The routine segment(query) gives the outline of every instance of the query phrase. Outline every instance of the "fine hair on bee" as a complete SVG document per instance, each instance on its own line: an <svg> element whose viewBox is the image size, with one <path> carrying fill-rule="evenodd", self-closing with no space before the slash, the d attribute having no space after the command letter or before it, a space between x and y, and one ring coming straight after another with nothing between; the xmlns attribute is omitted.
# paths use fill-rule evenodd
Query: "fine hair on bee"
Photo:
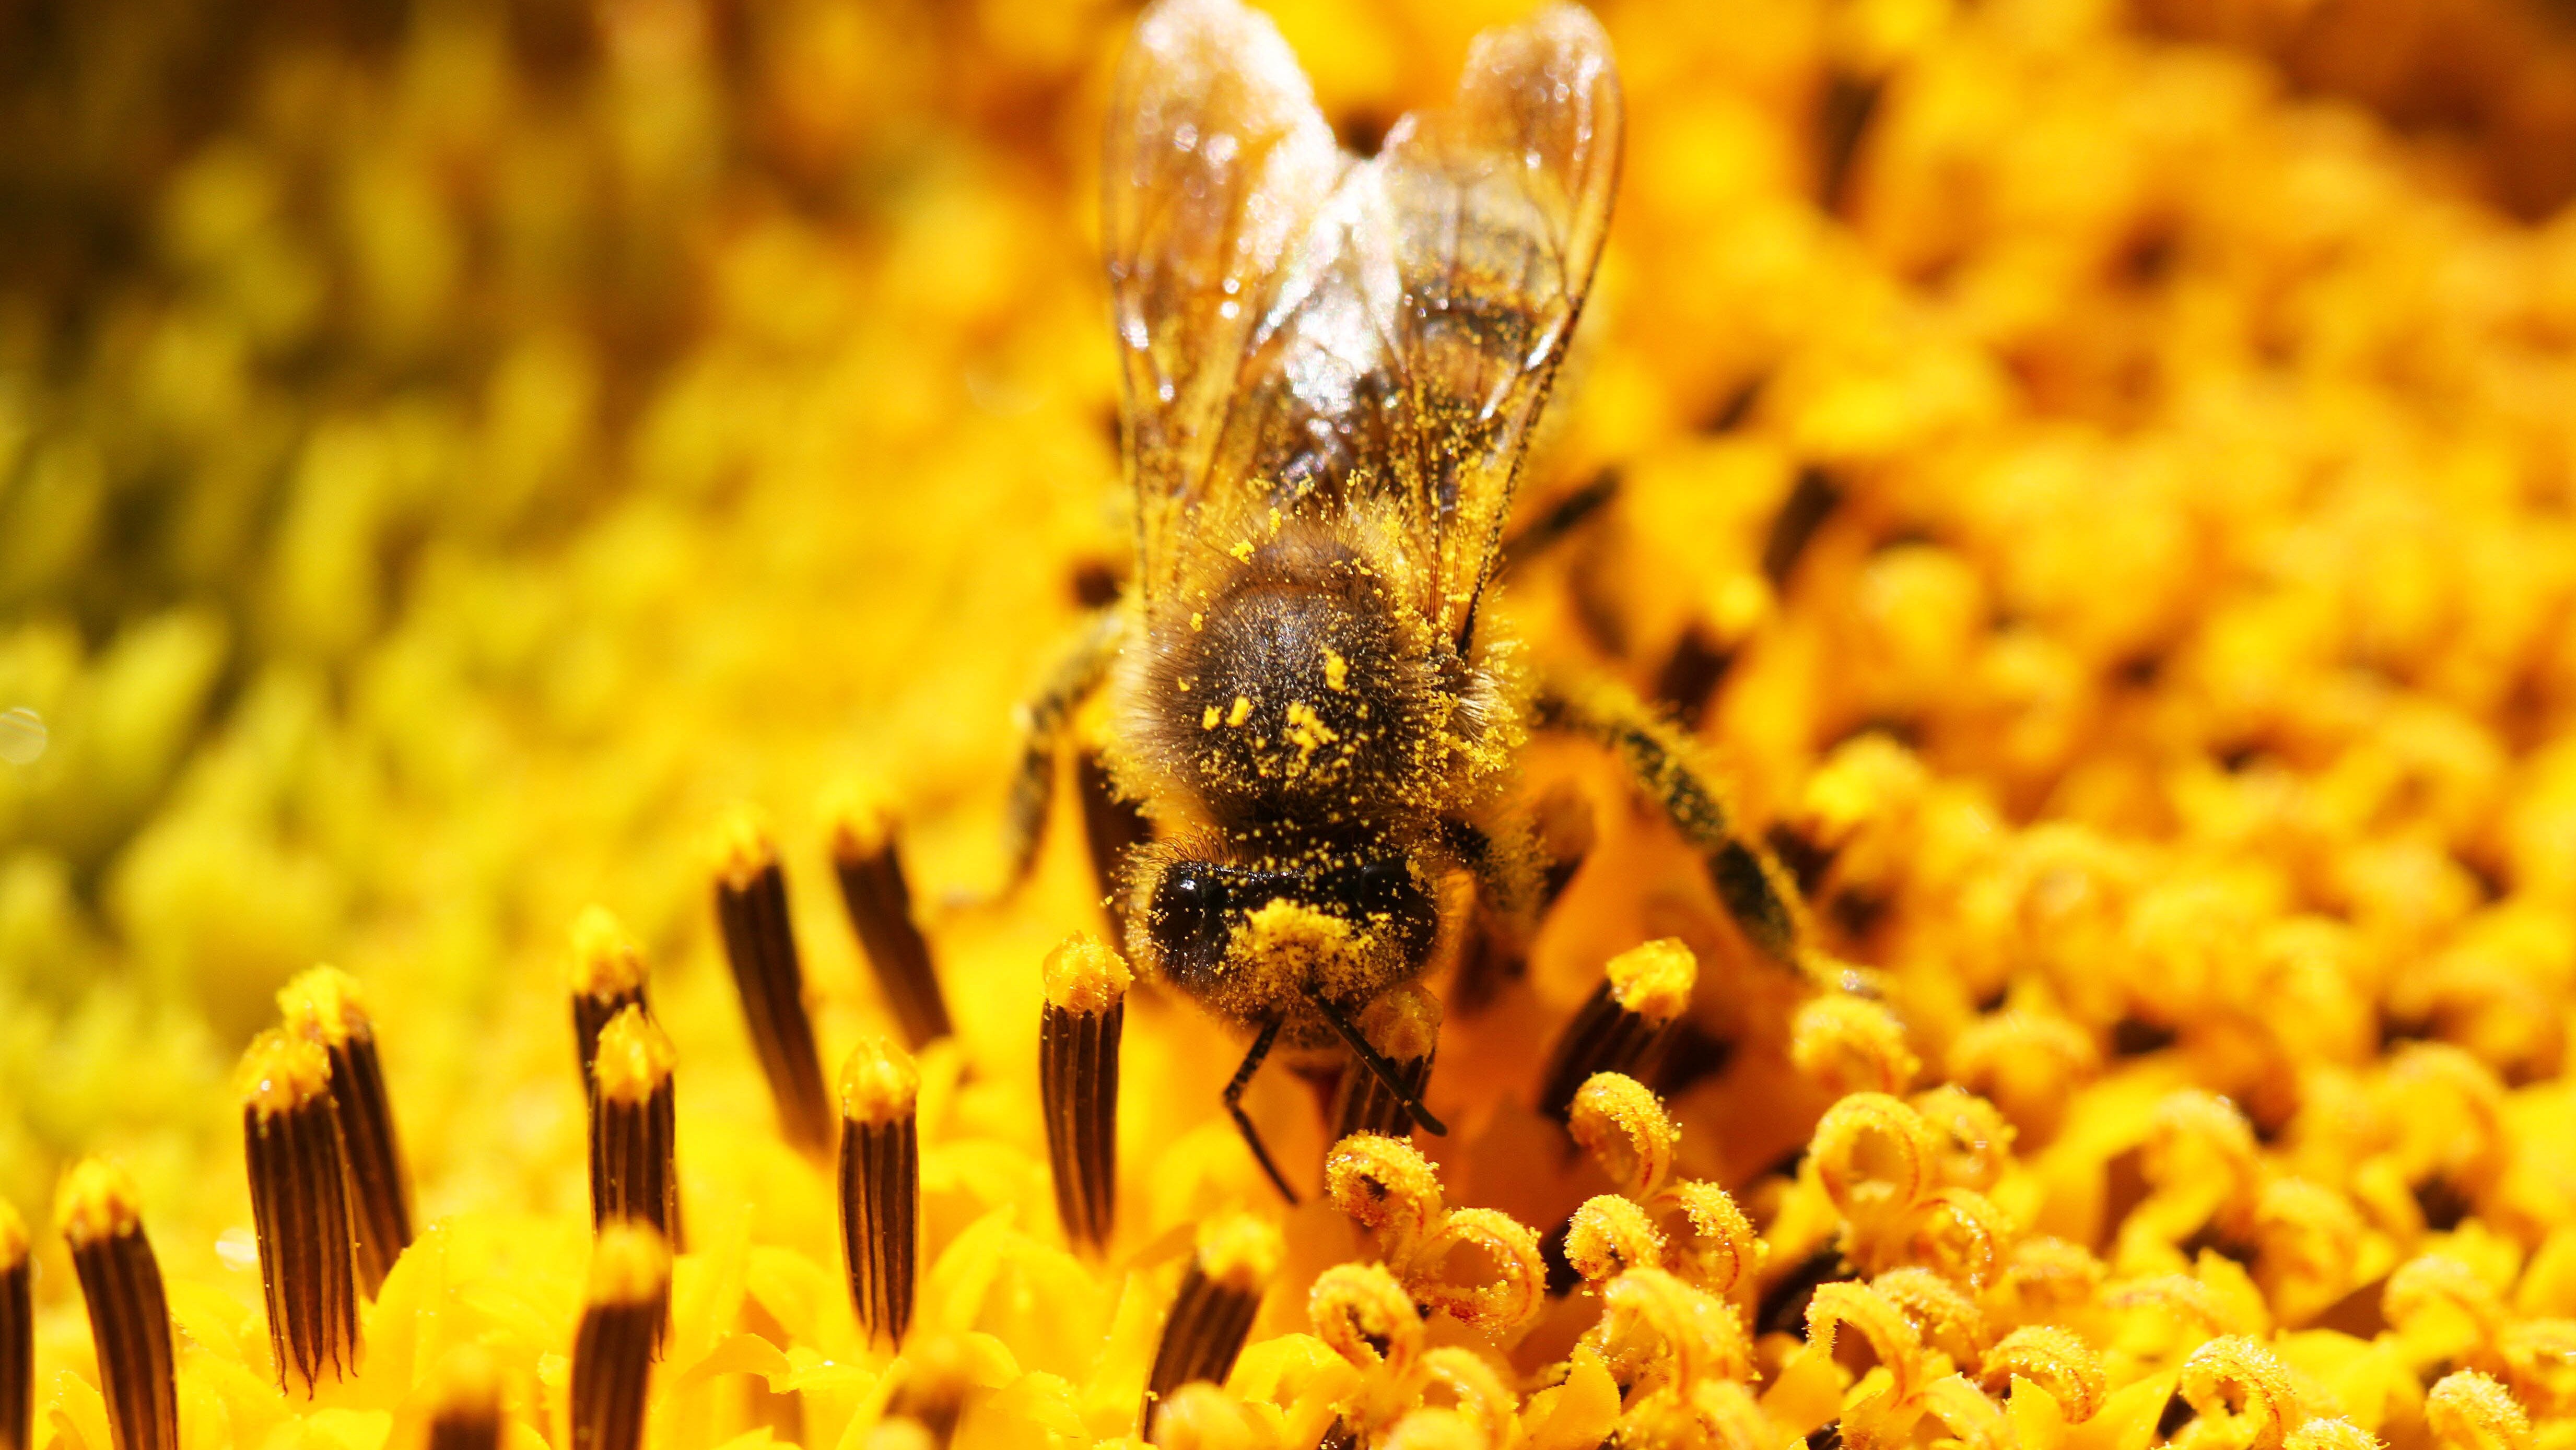
<svg viewBox="0 0 2576 1450"><path fill-rule="evenodd" d="M1109 697L1103 759L1117 796L1141 805L1153 838L1128 848L1116 893L1128 954L1145 973L1249 1034L1249 1049L1223 1096L1259 1165L1294 1200L1240 1101L1272 1049L1318 1067L1347 1055L1384 1089L1396 1129L1446 1130L1422 1103L1423 1071L1387 1062L1357 1026L1370 1004L1413 982L1467 933L1525 940L1536 918L1541 871L1514 787L1518 752L1532 726L1589 734L1633 764L1703 853L1747 851L1665 727L1586 702L1547 704L1485 602L1500 562L1514 486L1598 261L1616 187L1622 104L1607 37L1589 12L1565 3L1477 37L1450 102L1400 118L1366 161L1342 152L1290 50L1270 22L1234 0L1156 0L1141 20L1115 80L1103 174L1103 240L1125 399L1122 430L1135 510L1136 569L1024 715L1028 741L1010 818L1014 879L1030 870L1071 716L1096 691ZM1795 925L1796 906L1758 899L1779 878L1758 872L1751 896L1719 880L1721 900Z"/></svg>

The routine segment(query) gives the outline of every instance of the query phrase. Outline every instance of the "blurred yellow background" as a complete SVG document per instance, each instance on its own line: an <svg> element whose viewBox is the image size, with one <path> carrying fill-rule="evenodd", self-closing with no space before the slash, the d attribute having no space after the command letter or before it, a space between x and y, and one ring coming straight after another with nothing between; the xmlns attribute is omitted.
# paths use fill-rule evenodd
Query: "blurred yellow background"
<svg viewBox="0 0 2576 1450"><path fill-rule="evenodd" d="M1038 952L1087 917L1088 878L1064 850L1015 916L940 906L944 893L992 886L1016 702L1065 643L1092 580L1125 567L1113 366L1094 252L1097 129L1128 6L1065 0L436 0L19 4L0 11L0 696L43 720L43 755L0 767L0 1193L33 1211L70 1155L112 1150L137 1168L177 1266L212 1271L219 1228L243 1219L225 1074L288 974L329 959L371 984L428 1205L579 1213L579 1099L563 1090L563 933L584 903L607 902L665 966L698 1114L761 1114L708 928L705 837L729 803L754 802L786 842L832 1045L881 1022L821 872L825 796L863 780L901 801L926 911L953 926L951 1000L1026 966L966 1034L1022 1032ZM1762 820L1814 814L1813 772L1866 728L1902 742L1974 821L1920 832L1835 927L1839 947L1902 974L1932 1045L2028 971L2085 1030L2293 1012L2288 1044L2212 1046L2193 1073L2262 1113L2300 1053L2363 1065L2378 1049L2370 1002L2464 1044L2514 1087L2557 1078L2576 956L2576 212L2576 28L2564 7L2490 0L1604 0L1632 118L1611 250L1524 504L1620 474L1612 513L1521 582L1513 609L1541 655L1654 688L1690 630L1716 630L1735 660L1702 729ZM1470 36L1519 4L1284 0L1269 6L1352 142L1449 88ZM2208 956L2288 918L2333 922L2330 983L2284 986ZM1654 924L1653 905L1614 909L1542 967L1542 997L1569 1007L1606 951ZM1802 476L1839 502L1783 569L1764 553ZM2030 883L2079 856L2117 898L2104 926ZM2533 1204L2576 1201L2576 1165L2537 1166Z"/></svg>

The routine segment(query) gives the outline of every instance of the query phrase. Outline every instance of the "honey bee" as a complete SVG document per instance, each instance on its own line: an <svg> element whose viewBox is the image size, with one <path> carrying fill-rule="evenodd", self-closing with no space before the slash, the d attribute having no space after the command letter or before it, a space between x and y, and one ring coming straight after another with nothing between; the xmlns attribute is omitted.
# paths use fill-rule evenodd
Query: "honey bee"
<svg viewBox="0 0 2576 1450"><path fill-rule="evenodd" d="M1293 1199L1239 1101L1274 1046L1311 1058L1346 1049L1431 1133L1446 1130L1354 1025L1370 1002L1419 978L1459 929L1455 881L1496 918L1528 914L1535 872L1511 790L1517 752L1532 727L1589 730L1625 756L1709 857L1721 896L1764 947L1786 950L1796 913L1776 865L1736 838L1666 725L1590 711L1530 687L1489 604L1514 483L1599 259L1618 178L1621 94L1606 34L1587 11L1563 4L1477 38L1451 103L1403 117L1368 160L1342 152L1292 53L1269 22L1232 0L1162 0L1144 15L1115 82L1102 184L1106 267L1124 386L1123 443L1134 494L1136 556L1126 593L1028 715L1029 752L1013 807L1014 856L1023 874L1034 853L1063 722L1095 688L1110 692L1109 764L1120 793L1144 804L1159 838L1130 852L1124 874L1128 951L1146 972L1252 1035L1225 1102L1263 1169Z"/></svg>

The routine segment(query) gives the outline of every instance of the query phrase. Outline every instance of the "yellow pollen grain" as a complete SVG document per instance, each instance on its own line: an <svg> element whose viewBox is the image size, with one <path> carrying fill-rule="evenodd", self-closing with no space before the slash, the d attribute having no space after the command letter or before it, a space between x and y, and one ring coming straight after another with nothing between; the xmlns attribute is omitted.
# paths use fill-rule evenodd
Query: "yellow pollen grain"
<svg viewBox="0 0 2576 1450"><path fill-rule="evenodd" d="M371 1036L371 1027L357 983L348 974L326 964L309 970L292 979L276 998L287 1030L331 1047Z"/></svg>
<svg viewBox="0 0 2576 1450"><path fill-rule="evenodd" d="M1210 1281L1246 1294L1259 1293L1276 1274L1284 1255L1284 1242L1278 1228L1248 1214L1230 1213L1217 1216L1203 1224L1196 1237L1196 1261L1203 1275Z"/></svg>
<svg viewBox="0 0 2576 1450"><path fill-rule="evenodd" d="M648 1224L634 1220L621 1220L602 1227L594 1244L587 1289L587 1303L606 1306L642 1304L661 1296L668 1282L672 1259L664 1235Z"/></svg>
<svg viewBox="0 0 2576 1450"><path fill-rule="evenodd" d="M1229 946L1225 965L1244 979L1265 984L1264 990L1290 994L1307 985L1321 983L1334 965L1347 959L1355 948L1353 927L1344 919L1285 898L1275 898L1247 914Z"/></svg>
<svg viewBox="0 0 2576 1450"><path fill-rule="evenodd" d="M594 904L583 909L572 927L572 959L569 980L573 993L596 999L612 998L639 990L645 983L646 967L639 947L626 933L617 918L604 907Z"/></svg>
<svg viewBox="0 0 2576 1450"><path fill-rule="evenodd" d="M723 884L736 891L744 890L777 860L777 851L755 812L744 806L737 806L728 812L718 832L714 848L715 871Z"/></svg>
<svg viewBox="0 0 2576 1450"><path fill-rule="evenodd" d="M256 1036L240 1062L236 1083L245 1107L263 1122L309 1104L328 1094L330 1065L328 1054L316 1040L282 1029L270 1028Z"/></svg>
<svg viewBox="0 0 2576 1450"><path fill-rule="evenodd" d="M1343 949L1353 932L1347 920L1288 898L1275 898L1247 914L1236 940L1238 949L1255 953L1298 951L1327 953Z"/></svg>
<svg viewBox="0 0 2576 1450"><path fill-rule="evenodd" d="M1348 688L1348 661L1336 651L1328 647L1323 652L1325 680L1328 689L1337 692L1345 692Z"/></svg>
<svg viewBox="0 0 2576 1450"><path fill-rule="evenodd" d="M1205 708L1202 717L1202 730L1214 730L1221 722L1222 718L1219 708L1213 704Z"/></svg>
<svg viewBox="0 0 2576 1450"><path fill-rule="evenodd" d="M1043 990L1047 1002L1063 1011L1083 1016L1096 1016L1119 1004L1132 984L1133 974L1125 960L1098 937L1086 932L1076 932L1049 953L1043 965Z"/></svg>
<svg viewBox="0 0 2576 1450"><path fill-rule="evenodd" d="M1204 631L1204 613L1200 611L1192 611L1190 618L1190 626L1193 631Z"/></svg>
<svg viewBox="0 0 2576 1450"><path fill-rule="evenodd" d="M1688 947L1676 937L1647 942L1613 958L1604 969L1614 997L1625 1010L1658 1025L1673 1020L1687 1007L1696 981L1696 959Z"/></svg>
<svg viewBox="0 0 2576 1450"><path fill-rule="evenodd" d="M140 1227L139 1194L131 1176L121 1167L100 1158L86 1158L65 1176L57 1197L56 1226L73 1248L81 1248L134 1232Z"/></svg>
<svg viewBox="0 0 2576 1450"><path fill-rule="evenodd" d="M5 1200L0 1200L0 1273L11 1272L26 1263L28 1255L29 1239L25 1223L13 1205Z"/></svg>
<svg viewBox="0 0 2576 1450"><path fill-rule="evenodd" d="M676 1052L666 1033L638 1006L629 1005L618 1012L600 1031L595 1072L598 1089L603 1101L643 1103L672 1078Z"/></svg>
<svg viewBox="0 0 2576 1450"><path fill-rule="evenodd" d="M1238 540L1228 549L1229 555L1242 562L1248 562L1254 555L1254 546L1248 540Z"/></svg>
<svg viewBox="0 0 2576 1450"><path fill-rule="evenodd" d="M1252 705L1247 696L1238 693L1233 701L1225 722L1229 727L1239 728L1249 719L1252 712Z"/></svg>
<svg viewBox="0 0 2576 1450"><path fill-rule="evenodd" d="M1319 749L1338 740L1338 734L1329 728L1314 709L1304 701L1291 701L1285 711L1287 725L1283 737L1298 753L1297 768L1302 769L1310 765L1313 756Z"/></svg>
<svg viewBox="0 0 2576 1450"><path fill-rule="evenodd" d="M888 1039L876 1038L862 1042L845 1062L839 1086L843 1117L851 1124L881 1124L897 1122L915 1113L921 1079L912 1058Z"/></svg>
<svg viewBox="0 0 2576 1450"><path fill-rule="evenodd" d="M1409 986L1382 994L1361 1013L1359 1025L1365 1038L1391 1061L1401 1062L1430 1056L1436 1046L1443 1012L1438 997L1418 986Z"/></svg>

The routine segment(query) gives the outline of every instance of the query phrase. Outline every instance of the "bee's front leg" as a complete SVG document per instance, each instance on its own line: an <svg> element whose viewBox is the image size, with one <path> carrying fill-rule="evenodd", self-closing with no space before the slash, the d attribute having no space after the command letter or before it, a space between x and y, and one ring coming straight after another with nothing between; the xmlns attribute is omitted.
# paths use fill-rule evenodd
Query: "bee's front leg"
<svg viewBox="0 0 2576 1450"><path fill-rule="evenodd" d="M1086 623L1076 644L1060 661L1041 692L1016 710L1023 739L1022 753L1005 812L1005 858L1008 868L1005 893L1023 883L1033 871L1054 793L1057 762L1065 729L1074 712L1098 689L1121 648L1127 617L1117 604L1097 611Z"/></svg>
<svg viewBox="0 0 2576 1450"><path fill-rule="evenodd" d="M1723 906L1753 946L1775 962L1794 971L1809 971L1810 922L1793 878L1763 844L1740 833L1719 786L1701 765L1685 736L1626 691L1606 683L1575 691L1552 687L1540 690L1531 706L1533 728L1571 733L1596 741L1616 754L1697 852Z"/></svg>
<svg viewBox="0 0 2576 1450"><path fill-rule="evenodd" d="M1258 1131L1241 1103L1253 1078L1273 1047L1282 1027L1282 1020L1274 1017L1262 1026L1238 1068L1221 1093L1223 1103L1256 1161L1288 1204L1295 1207L1301 1200L1276 1165Z"/></svg>
<svg viewBox="0 0 2576 1450"><path fill-rule="evenodd" d="M1590 844L1587 839L1574 847L1570 860L1555 853L1556 841L1541 846L1518 818L1475 820L1453 816L1442 821L1442 842L1474 881L1474 895L1462 922L1458 970L1449 994L1448 1007L1462 1016L1474 1016L1493 1004L1506 983L1525 975L1527 949L1556 893Z"/></svg>

